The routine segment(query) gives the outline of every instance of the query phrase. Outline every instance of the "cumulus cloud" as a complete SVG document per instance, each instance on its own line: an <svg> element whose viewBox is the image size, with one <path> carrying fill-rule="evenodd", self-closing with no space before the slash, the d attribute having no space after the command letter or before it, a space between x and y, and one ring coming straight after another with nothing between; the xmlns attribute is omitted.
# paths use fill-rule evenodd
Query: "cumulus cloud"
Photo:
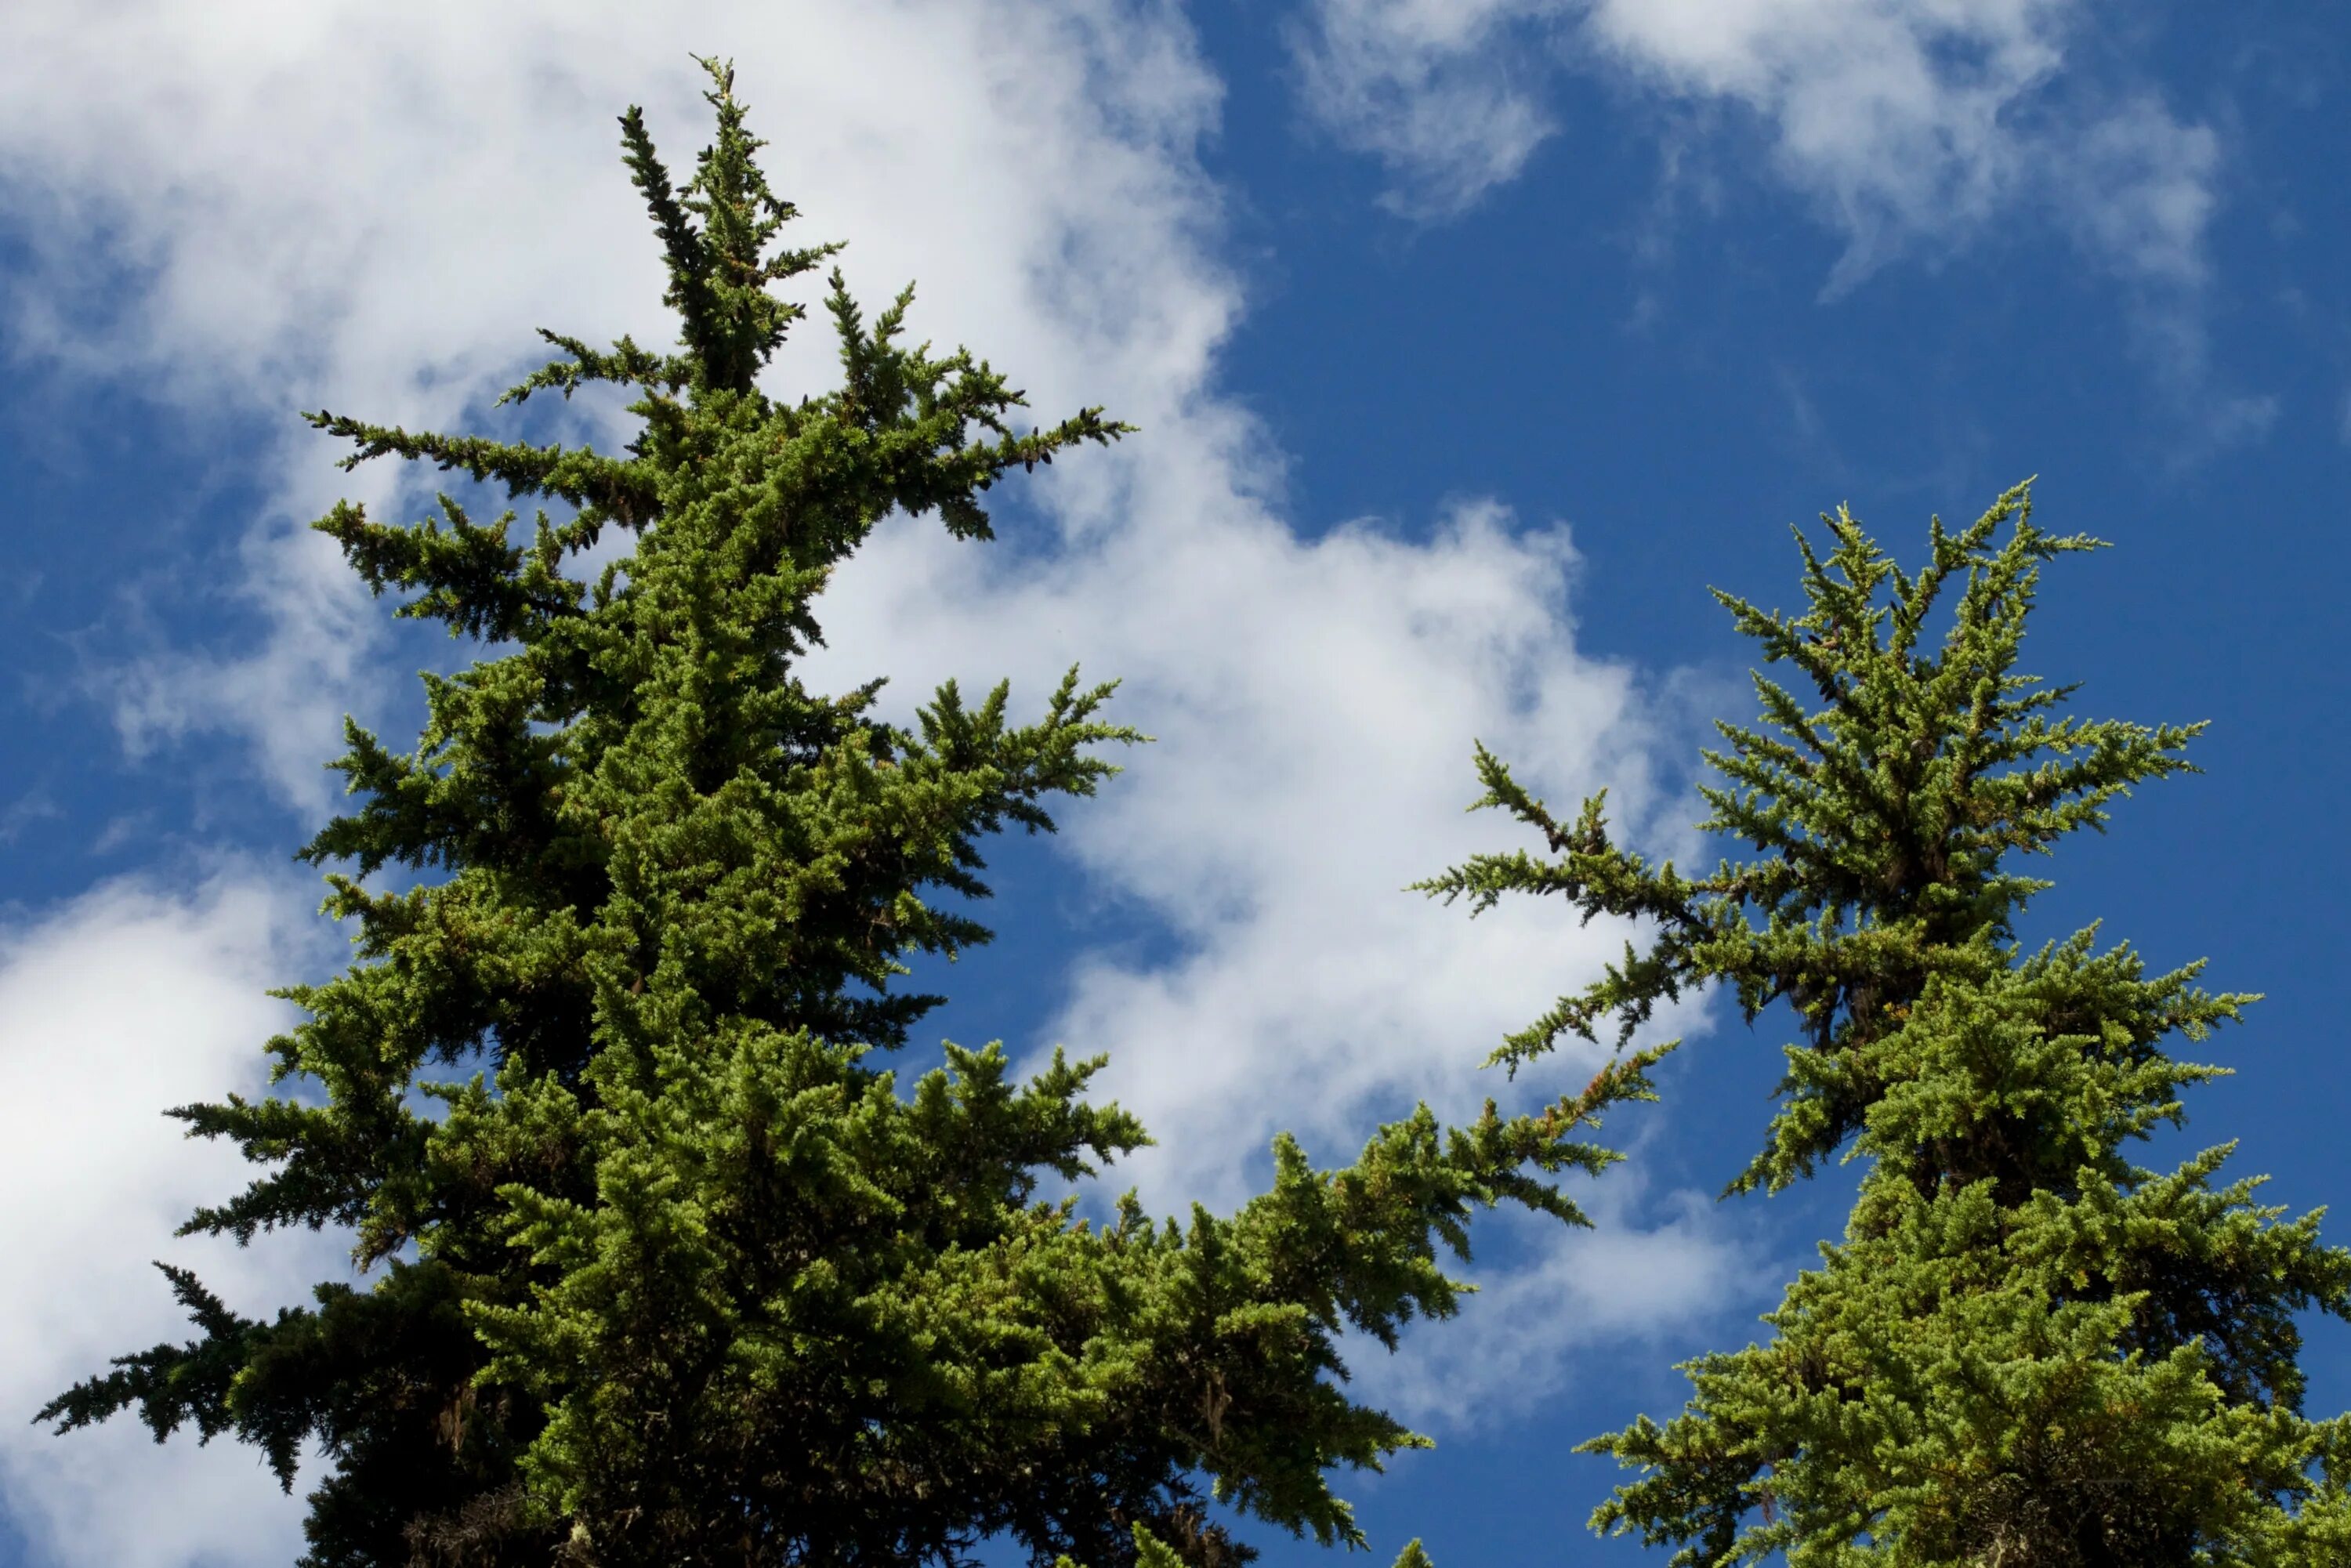
<svg viewBox="0 0 2351 1568"><path fill-rule="evenodd" d="M888 647L910 693L980 659L1035 691L1080 652L1099 670L1124 677L1120 709L1157 738L1096 801L1064 814L1067 844L1097 882L1149 910L1176 940L1173 958L1142 967L1109 951L1083 956L1052 1036L1078 1051L1112 1051L1105 1089L1143 1110L1161 1144L1130 1167L1155 1197L1239 1197L1274 1131L1294 1127L1323 1159L1346 1158L1364 1128L1422 1096L1458 1114L1504 1086L1467 1071L1489 1046L1622 946L1623 930L1531 903L1507 904L1477 921L1401 890L1479 850L1517 844L1510 822L1462 810L1477 791L1468 752L1476 736L1512 760L1522 779L1564 801L1607 785L1616 810L1645 827L1657 793L1646 769L1658 700L1625 669L1579 653L1566 601L1576 561L1563 529L1523 529L1491 502L1460 506L1424 544L1357 525L1302 542L1250 498L1205 483L1217 466L1178 439L1142 462L1191 476L1136 486L1133 520L1092 547L999 574L924 532L887 535L843 573L829 604L841 647ZM1582 1082L1593 1064L1578 1059L1562 1070Z"/></svg>
<svg viewBox="0 0 2351 1568"><path fill-rule="evenodd" d="M1233 1197L1283 1124L1332 1161L1421 1093L1458 1113L1493 1088L1468 1067L1623 936L1541 907L1507 908L1474 924L1400 887L1508 834L1495 817L1464 818L1473 736L1520 761L1528 782L1562 800L1603 783L1644 827L1666 804L1647 771L1657 700L1629 671L1580 653L1569 608L1577 566L1565 528L1468 501L1419 539L1367 522L1304 534L1278 508L1280 455L1214 380L1217 351L1243 303L1217 250L1218 196L1195 155L1215 124L1219 89L1175 9L1105 3L987 9L958 4L411 6L394 22L359 4L169 5L154 0L100 10L37 3L0 12L0 204L31 247L15 286L14 342L72 377L137 378L197 419L316 405L418 425L469 419L535 350L527 328L661 338L653 246L612 153L611 114L636 99L679 162L705 134L688 49L732 51L776 174L869 298L920 279L915 329L1014 370L1043 414L1101 402L1144 433L1037 483L1043 515L992 548L954 544L935 528L892 524L842 572L822 612L831 648L810 673L842 683L886 669L904 704L941 677L1011 675L1033 698L1072 660L1125 679L1119 714L1161 738L1099 800L1066 812L1063 853L1098 895L1143 908L1172 938L1164 962L1106 948L1077 955L1050 1036L1116 1061L1109 1088L1144 1114L1164 1142L1135 1172L1155 1198ZM246 536L239 584L269 629L245 643L162 649L117 669L105 689L129 737L154 746L239 740L262 777L308 810L337 716L392 684L370 607L300 521L350 487L298 434L255 455L272 500ZM165 1058L195 1081L158 1103L234 1085L246 1058L191 1051L190 1032L247 1051L264 1032L256 991L279 926L185 904L188 964L167 970L179 1033L102 1023L129 1082ZM134 1560L192 1561L210 1543L106 1468L135 1432L0 1453L7 1485L27 1497L72 1463L89 1477L43 1505L57 1562L76 1528ZM1661 1197L1536 1257L1528 1300L1572 1271L1662 1301L1727 1243ZM59 1249L134 1270L181 1207L180 1176L133 1155ZM26 932L25 951L147 942L119 900L110 925L72 910ZM1521 1313L1496 1354L1520 1369L1601 1328ZM218 1481L204 1505L283 1528L265 1478ZM254 1257L249 1282L288 1299L321 1265ZM143 1320L59 1337L78 1355L155 1333ZM779 390L831 371L814 346L778 371ZM129 1279L105 1287L148 1312L162 1291ZM583 405L573 428L609 438L609 413ZM414 506L387 475L362 497ZM52 1308L85 1292L39 1284Z"/></svg>
<svg viewBox="0 0 2351 1568"><path fill-rule="evenodd" d="M60 1441L25 1419L69 1384L104 1369L108 1357L190 1333L150 1259L193 1267L235 1308L267 1312L285 1301L289 1280L331 1276L339 1267L334 1243L309 1238L248 1249L170 1237L190 1210L243 1186L244 1167L232 1150L186 1140L160 1113L172 1106L261 1087L260 1042L284 1027L291 1009L262 994L321 958L305 894L295 880L231 864L168 887L138 878L106 883L41 919L0 926L0 1183L11 1196L0 1211L0 1503L39 1563L140 1568L201 1560L224 1564L285 1563L298 1552L299 1502L281 1498L252 1451L226 1442L198 1449L190 1435L162 1449L131 1421Z"/></svg>
<svg viewBox="0 0 2351 1568"><path fill-rule="evenodd" d="M1847 241L1828 288L1846 288L1906 248L1968 238L1998 214L2026 208L2048 211L2097 264L2132 281L2176 287L2200 277L2219 149L2210 128L2181 120L2150 92L2060 92L2069 37L2088 20L2085 0L1317 0L1298 41L1308 110L1344 143L1380 156L1395 173L1395 201L1441 215L1518 173L1548 128L1546 58L1557 68L1579 64L1667 101L1729 110L1760 129L1772 171L1814 204Z"/></svg>

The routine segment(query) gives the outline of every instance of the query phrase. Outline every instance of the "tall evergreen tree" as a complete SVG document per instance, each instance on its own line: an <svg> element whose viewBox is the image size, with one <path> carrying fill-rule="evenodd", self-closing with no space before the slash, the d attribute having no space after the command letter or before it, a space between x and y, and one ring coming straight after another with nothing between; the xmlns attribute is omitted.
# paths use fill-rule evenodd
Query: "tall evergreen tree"
<svg viewBox="0 0 2351 1568"><path fill-rule="evenodd" d="M984 361L903 344L907 294L869 323L834 273L828 297L843 376L835 392L789 403L757 382L802 309L770 290L820 266L833 247L778 245L792 211L762 178L728 68L712 66L716 136L678 191L633 109L621 120L627 163L660 236L681 344L674 353L545 334L563 355L507 394L624 387L643 429L623 455L405 431L320 413L312 422L355 451L425 462L544 505L527 543L443 497L439 518L393 527L341 505L319 522L373 590L493 649L454 678L426 677L429 722L406 754L353 725L340 763L359 804L309 842L359 952L345 974L286 992L308 1016L270 1047L275 1079L309 1092L189 1106L173 1114L269 1168L184 1229L247 1239L281 1226L350 1226L363 1277L263 1320L236 1313L186 1272L166 1270L199 1337L127 1356L42 1413L67 1430L134 1406L161 1439L183 1423L258 1445L289 1489L307 1444L326 1458L308 1521L308 1563L954 1564L990 1535L1099 1567L1245 1561L1208 1501L1327 1542L1361 1541L1329 1478L1424 1440L1344 1394L1337 1336L1453 1312L1458 1290L1441 1267L1476 1207L1508 1200L1576 1220L1547 1175L1614 1157L1574 1134L1607 1103L1646 1092L1634 1069L1543 1112L1444 1130L1425 1108L1379 1132L1351 1167L1318 1170L1284 1137L1272 1188L1235 1215L1154 1222L1130 1197L1101 1225L1040 1196L1145 1142L1133 1116L1081 1098L1096 1063L1061 1061L1019 1084L999 1049L946 1048L945 1065L902 1087L883 1062L938 998L896 988L911 953L956 954L988 933L935 895L982 896L980 841L1008 824L1049 831L1048 797L1089 795L1112 769L1093 748L1141 737L1098 716L1111 689L1065 679L1037 722L1014 725L1003 685L976 704L945 685L908 729L872 716L879 682L828 696L794 675L826 577L893 509L986 538L982 495L1002 476L1123 433L1094 409L1025 434L1010 425L1023 398ZM630 546L590 586L565 568L612 529ZM423 873L403 891L371 883L392 865Z"/></svg>
<svg viewBox="0 0 2351 1568"><path fill-rule="evenodd" d="M2351 1417L2304 1418L2296 1312L2351 1316L2351 1254L2319 1243L2316 1214L2292 1220L2255 1199L2261 1177L2222 1181L2223 1145L2159 1175L2132 1163L2128 1147L2182 1117L2180 1092L2222 1071L2174 1059L2167 1040L2199 1041L2253 998L2199 990L2196 966L2154 975L2127 946L2099 948L2095 929L2028 949L2015 929L2027 900L2048 886L2016 864L2089 826L2130 786L2189 769L2181 752L2199 729L2057 717L2071 693L2017 672L2043 565L2098 543L2043 531L2021 486L1961 531L1933 525L1927 560L1907 575L1841 508L1823 559L1800 532L1806 610L1791 617L1717 593L1769 664L1793 667L1793 690L1757 674L1762 726L1725 727L1706 827L1752 850L1695 878L1614 843L1597 799L1563 824L1480 747L1484 798L1542 833L1552 856L1485 855L1422 885L1483 909L1507 892L1558 894L1582 911L1641 920L1646 938L1497 1053L1516 1065L1569 1036L1632 1038L1662 1002L1709 985L1733 992L1750 1022L1784 1001L1799 1027L1765 1145L1732 1189L1778 1191L1838 1155L1868 1163L1846 1234L1768 1316L1771 1342L1687 1364L1695 1396L1664 1426L1646 1419L1586 1445L1642 1473L1594 1515L1594 1528L1674 1546L1677 1568L1786 1560L1793 1568L2336 1564L2351 1561Z"/></svg>

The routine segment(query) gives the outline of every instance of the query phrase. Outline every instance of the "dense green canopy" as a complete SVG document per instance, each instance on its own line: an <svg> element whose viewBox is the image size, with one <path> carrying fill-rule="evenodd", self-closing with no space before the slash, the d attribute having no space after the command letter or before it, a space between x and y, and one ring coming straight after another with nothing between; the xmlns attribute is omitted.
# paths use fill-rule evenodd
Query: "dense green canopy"
<svg viewBox="0 0 2351 1568"><path fill-rule="evenodd" d="M1645 1418L1589 1446L1642 1473L1595 1514L1595 1527L1677 1547L1676 1565L1755 1563L1782 1551L1792 1568L2338 1563L2351 1561L2351 1418L2304 1419L2294 1314L2311 1308L2351 1317L2351 1256L2254 1197L2260 1178L2220 1180L2226 1145L2159 1174L2132 1164L2125 1148L2182 1119L2180 1092L2221 1071L2173 1059L2168 1040L2199 1040L2253 998L2198 989L2195 967L2153 975L2128 946L2099 947L2095 929L2033 948L2019 942L2017 916L2041 889L2016 862L2105 818L2129 786L2189 769L2181 752L2199 729L2058 717L2070 694L2016 670L2043 565L2096 544L2038 528L2022 486L1961 531L1933 526L1927 560L1907 575L1841 510L1824 559L1802 537L1806 611L1790 617L1718 595L1795 689L1757 675L1763 727L1725 727L1707 828L1752 850L1699 878L1652 864L1612 841L1598 800L1560 823L1481 748L1485 798L1543 833L1552 856L1484 855L1423 885L1484 908L1507 892L1559 894L1583 914L1637 917L1648 934L1616 967L1503 1045L1511 1063L1611 1027L1628 1041L1660 1003L1708 985L1734 991L1750 1022L1784 1002L1800 1029L1764 1146L1733 1188L1779 1190L1840 1155L1868 1162L1846 1237L1788 1290L1767 1343L1688 1364L1695 1396L1664 1426Z"/></svg>
<svg viewBox="0 0 2351 1568"><path fill-rule="evenodd" d="M903 344L906 294L870 323L832 276L841 384L822 398L778 402L757 381L802 309L770 290L820 266L831 249L777 246L792 208L769 192L727 69L714 68L716 137L675 191L634 110L622 119L628 164L660 235L681 345L674 353L546 335L564 356L507 394L625 387L643 428L623 455L403 431L320 413L313 422L367 458L397 455L550 505L523 542L444 497L437 519L388 526L344 505L319 522L373 590L493 649L453 678L426 677L430 721L406 754L352 725L341 768L358 802L303 852L334 871L328 910L357 931L349 971L287 992L308 1017L268 1048L289 1095L183 1108L193 1134L232 1140L266 1171L186 1228L247 1239L279 1226L351 1227L363 1281L319 1284L313 1303L249 1319L169 1270L200 1337L125 1357L43 1413L68 1429L134 1406L161 1438L184 1423L259 1445L289 1487L308 1444L323 1451L308 1563L902 1564L962 1563L983 1538L1009 1538L1037 1561L1217 1564L1248 1557L1207 1503L1332 1542L1360 1539L1329 1478L1423 1440L1344 1394L1336 1338L1454 1312L1458 1289L1439 1266L1476 1206L1507 1199L1577 1220L1548 1175L1614 1157L1573 1135L1604 1104L1646 1092L1631 1068L1542 1113L1444 1130L1425 1108L1379 1132L1352 1167L1321 1170L1284 1138L1273 1188L1235 1215L1154 1222L1130 1198L1100 1225L1043 1197L1145 1141L1133 1116L1081 1098L1096 1063L1061 1061L1018 1083L1000 1049L963 1050L906 1085L881 1063L938 998L894 988L909 954L955 954L988 932L935 897L982 895L980 841L1008 824L1048 831L1047 798L1089 795L1112 770L1096 747L1141 738L1099 717L1111 688L1065 680L1032 723L1014 723L1003 685L975 704L946 685L908 728L872 716L879 683L825 695L795 677L826 577L886 515L937 516L959 537L988 535L981 497L1002 475L1123 434L1095 410L1020 434L1020 395L984 361ZM627 546L590 585L566 567L616 529Z"/></svg>

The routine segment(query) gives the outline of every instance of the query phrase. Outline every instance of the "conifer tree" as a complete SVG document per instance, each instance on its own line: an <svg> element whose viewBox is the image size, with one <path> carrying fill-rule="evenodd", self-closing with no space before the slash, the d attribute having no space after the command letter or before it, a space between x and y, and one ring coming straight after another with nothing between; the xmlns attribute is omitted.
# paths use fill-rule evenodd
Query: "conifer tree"
<svg viewBox="0 0 2351 1568"><path fill-rule="evenodd" d="M1614 1157L1574 1134L1605 1104L1646 1092L1631 1070L1544 1111L1446 1130L1424 1109L1379 1131L1353 1166L1320 1170L1283 1137L1272 1188L1235 1214L1154 1221L1130 1196L1101 1224L1045 1196L1146 1141L1132 1115L1081 1097L1098 1062L1061 1060L1020 1083L999 1049L946 1048L946 1063L903 1086L886 1063L936 998L898 988L910 954L956 954L989 934L938 894L983 895L981 841L1008 825L1050 831L1049 797L1090 795L1112 769L1096 748L1142 737L1099 716L1112 688L1064 679L1035 722L1014 724L1004 685L974 703L945 685L909 728L873 716L879 682L826 695L795 675L826 577L886 514L935 515L959 538L989 536L982 497L999 477L1124 433L1091 408L1045 430L1015 430L1022 396L984 361L904 343L908 293L869 322L834 272L827 298L842 371L837 391L799 402L771 399L758 377L804 310L772 290L820 267L834 247L789 248L726 67L711 66L716 136L676 190L634 109L621 120L627 166L653 218L679 329L675 352L545 334L563 356L507 395L624 388L642 429L622 455L311 416L360 461L387 455L454 470L543 507L527 539L444 496L438 518L400 527L340 505L319 522L371 589L486 647L461 674L425 678L429 721L408 753L351 724L340 768L358 803L301 852L330 870L328 911L357 932L348 971L286 992L307 1016L268 1047L283 1092L178 1110L193 1134L230 1140L265 1172L183 1228L246 1239L279 1227L350 1227L362 1276L267 1317L243 1316L183 1270L165 1270L198 1337L126 1356L42 1412L68 1430L134 1407L161 1440L183 1424L257 1445L289 1490L308 1445L325 1459L308 1519L308 1564L958 1564L992 1536L1044 1563L1208 1568L1254 1555L1228 1528L1248 1515L1330 1543L1362 1540L1330 1477L1424 1440L1345 1394L1337 1339L1456 1310L1444 1264L1476 1207L1509 1200L1576 1221L1549 1176ZM590 584L566 567L615 529L628 548Z"/></svg>
<svg viewBox="0 0 2351 1568"><path fill-rule="evenodd" d="M2035 947L2020 941L2017 917L2045 883L2017 863L2089 827L2131 786L2189 769L2182 751L2200 728L2060 717L2072 692L2017 670L2043 564L2099 543L2043 531L2021 486L1963 530L1933 524L1927 559L1907 574L1840 508L1823 558L1799 531L1806 608L1792 617L1716 594L1789 685L1756 674L1762 725L1722 727L1706 828L1752 852L1698 877L1648 862L1612 840L1599 799L1562 823L1480 747L1481 806L1500 807L1543 834L1551 855L1485 855L1421 885L1481 910L1505 894L1533 893L1643 924L1622 960L1499 1049L1514 1067L1572 1036L1628 1041L1662 1003L1705 986L1732 992L1750 1023L1783 1002L1798 1028L1764 1145L1732 1189L1778 1191L1838 1156L1867 1162L1845 1237L1788 1289L1767 1343L1687 1364L1695 1391L1685 1413L1661 1425L1646 1417L1587 1445L1641 1473L1594 1514L1594 1528L1673 1547L1676 1568L1785 1560L1793 1568L2069 1568L2351 1563L2351 1418L2304 1416L2296 1312L2351 1316L2351 1256L2256 1197L2261 1177L2222 1178L2227 1145L2160 1173L2133 1163L2132 1146L2182 1118L2181 1092L2222 1071L2172 1057L2168 1041L2200 1041L2254 998L2199 988L2199 964L2160 974L2091 929Z"/></svg>

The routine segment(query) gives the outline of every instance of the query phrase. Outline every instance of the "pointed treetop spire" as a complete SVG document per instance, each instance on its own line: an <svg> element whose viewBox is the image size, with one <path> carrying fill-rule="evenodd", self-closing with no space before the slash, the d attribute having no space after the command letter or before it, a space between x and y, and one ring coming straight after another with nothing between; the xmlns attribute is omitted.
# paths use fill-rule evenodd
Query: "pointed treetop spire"
<svg viewBox="0 0 2351 1568"><path fill-rule="evenodd" d="M716 111L716 137L698 156L695 176L683 193L676 192L646 130L641 107L632 106L621 116L625 160L662 240L669 279L665 300L678 312L693 383L699 389L746 392L806 308L771 294L768 286L811 270L842 247L837 243L769 252L769 245L799 211L774 193L754 154L767 143L747 131L745 104L735 96L733 63L696 57L713 82L704 96Z"/></svg>

